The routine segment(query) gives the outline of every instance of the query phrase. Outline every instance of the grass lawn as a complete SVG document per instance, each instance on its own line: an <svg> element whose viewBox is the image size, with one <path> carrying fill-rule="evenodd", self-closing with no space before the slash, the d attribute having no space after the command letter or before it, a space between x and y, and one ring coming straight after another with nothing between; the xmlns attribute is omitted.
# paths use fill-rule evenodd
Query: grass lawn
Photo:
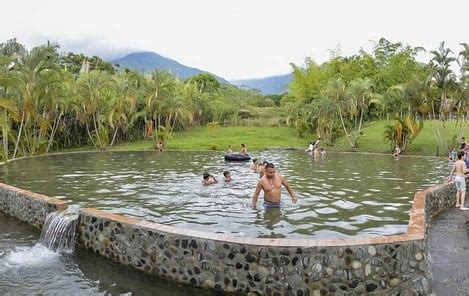
<svg viewBox="0 0 469 296"><path fill-rule="evenodd" d="M437 140L437 134L440 132L442 140L451 143L451 139L453 135L457 136L456 141L459 143L461 135L466 135L467 139L469 136L469 122L461 123L450 122L432 121L425 121L423 128L417 137L413 140L405 154L409 154L430 155L435 156L438 150L439 156L445 155L446 151L443 147L442 142ZM392 123L389 121L377 121L367 125L363 130L363 135L359 142L359 151L375 152L382 153L391 153L391 148L389 143L383 143L383 135L386 125ZM338 151L350 151L350 146L345 138L340 138L331 149ZM459 131L459 127L461 127L461 133Z"/></svg>
<svg viewBox="0 0 469 296"><path fill-rule="evenodd" d="M241 143L245 143L249 150L260 150L270 148L288 148L292 147L299 148L306 148L308 143L316 136L307 134L304 138L297 137L294 128L288 127L221 127L215 130L209 130L205 127L199 127L174 134L172 139L168 141L166 149L187 150L216 150L223 151L227 150L229 145L233 145L233 151L239 151ZM126 143L115 146L112 150L153 150L153 145L151 140L146 140L130 143Z"/></svg>
<svg viewBox="0 0 469 296"><path fill-rule="evenodd" d="M306 148L309 141L316 138L316 135L309 134L302 138L297 137L294 128L288 127L221 127L215 130L209 130L205 127L198 127L174 134L172 139L168 141L166 149L173 150L211 150L226 151L229 145L233 145L233 151L239 151L241 143L247 144L248 150L259 150L271 148ZM451 137L456 134L458 143L462 134L469 138L469 122L457 125L453 122L424 121L424 128L404 153L407 154L436 156L438 150L439 157L446 154L443 142L451 143ZM359 143L359 152L391 153L391 148L389 144L383 142L383 134L388 121L383 120L369 123L363 130L363 135ZM116 145L110 150L119 151L129 150L130 151L153 150L153 144L151 140L142 140L134 142ZM344 137L337 140L333 145L325 149L331 151L350 151L350 146ZM82 147L66 151L78 151L93 150L93 147ZM437 141L438 132L443 140Z"/></svg>

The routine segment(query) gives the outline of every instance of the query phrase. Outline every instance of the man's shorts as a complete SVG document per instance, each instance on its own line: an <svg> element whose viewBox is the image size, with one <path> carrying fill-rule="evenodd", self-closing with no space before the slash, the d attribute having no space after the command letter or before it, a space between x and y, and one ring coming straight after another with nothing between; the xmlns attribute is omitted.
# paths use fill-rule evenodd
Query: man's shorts
<svg viewBox="0 0 469 296"><path fill-rule="evenodd" d="M264 207L265 209L276 208L280 208L280 203L275 203L264 200Z"/></svg>
<svg viewBox="0 0 469 296"><path fill-rule="evenodd" d="M466 191L466 184L465 177L463 176L456 176L454 180L457 190L458 191Z"/></svg>

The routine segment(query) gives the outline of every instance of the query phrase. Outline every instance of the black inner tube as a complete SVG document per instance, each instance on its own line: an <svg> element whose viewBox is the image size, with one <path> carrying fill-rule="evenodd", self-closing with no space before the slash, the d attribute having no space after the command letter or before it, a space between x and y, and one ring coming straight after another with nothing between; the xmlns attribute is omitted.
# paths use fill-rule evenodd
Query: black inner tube
<svg viewBox="0 0 469 296"><path fill-rule="evenodd" d="M247 161L251 159L251 158L248 154L234 153L228 153L230 154L226 154L224 158L225 158L226 161Z"/></svg>

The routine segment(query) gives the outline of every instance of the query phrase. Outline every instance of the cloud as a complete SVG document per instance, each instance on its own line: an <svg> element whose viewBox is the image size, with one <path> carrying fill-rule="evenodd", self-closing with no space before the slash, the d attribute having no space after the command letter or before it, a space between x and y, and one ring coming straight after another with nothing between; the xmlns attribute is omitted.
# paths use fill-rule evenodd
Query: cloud
<svg viewBox="0 0 469 296"><path fill-rule="evenodd" d="M58 42L64 51L82 52L88 55L99 55L106 59L112 59L136 50L152 51L176 60L186 65L206 70L229 79L239 79L274 75L290 71L289 62L301 64L307 56L320 63L328 59L330 55L328 49L335 48L340 42L343 55L356 54L362 46L369 51L371 47L369 41L384 37L393 42L408 43L412 46L422 46L429 50L437 49L443 39L454 52L459 52L461 42L467 42L467 21L468 1L447 0L444 7L450 7L447 12L441 13L441 3L436 0L397 0L384 4L371 0L339 0L321 1L299 0L292 1L272 0L222 0L187 0L155 1L135 0L131 2L122 0L109 1L83 0L78 4L56 0L30 1L24 0L2 2L2 11L7 12L0 19L0 41L15 37L30 47L49 41Z"/></svg>

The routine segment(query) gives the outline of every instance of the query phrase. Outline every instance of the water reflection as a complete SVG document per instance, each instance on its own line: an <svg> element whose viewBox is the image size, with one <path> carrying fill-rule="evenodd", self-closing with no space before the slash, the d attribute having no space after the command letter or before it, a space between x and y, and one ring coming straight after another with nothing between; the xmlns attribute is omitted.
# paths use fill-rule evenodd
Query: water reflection
<svg viewBox="0 0 469 296"><path fill-rule="evenodd" d="M252 154L258 159L274 162L279 172L287 178L299 197L299 204L293 205L286 191L282 189L282 207L279 212L254 211L251 207L251 198L258 179L258 174L250 172L248 163L232 163L224 161L222 152L167 152L163 153L143 152L126 153L122 152L74 154L41 157L21 160L9 163L0 169L3 182L78 204L85 207L93 207L157 222L205 231L263 237L342 237L358 235L392 234L405 231L414 193L428 186L439 183L445 179L451 164L443 160L432 158L403 157L397 160L393 156L349 154L329 154L316 160L308 154L296 151L274 150ZM202 172L208 172L216 176L220 183L209 186L202 186ZM234 180L229 183L223 182L222 172L229 169Z"/></svg>

